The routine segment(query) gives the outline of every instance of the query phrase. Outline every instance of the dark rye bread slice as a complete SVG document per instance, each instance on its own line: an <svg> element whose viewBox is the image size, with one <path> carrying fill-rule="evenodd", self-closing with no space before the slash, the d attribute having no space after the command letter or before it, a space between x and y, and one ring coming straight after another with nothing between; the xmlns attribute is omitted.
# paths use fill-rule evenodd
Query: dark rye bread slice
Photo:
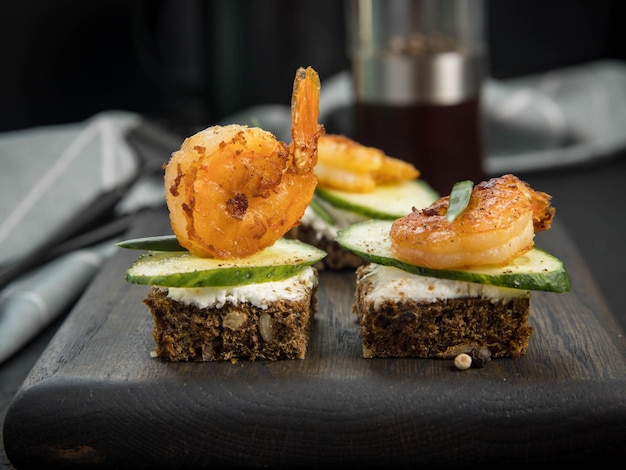
<svg viewBox="0 0 626 470"><path fill-rule="evenodd" d="M308 345L310 332L317 305L317 283L299 300L281 300L270 303L267 308L260 308L246 302L235 305L228 301L220 308L202 308L170 299L167 295L167 289L153 287L144 302L148 307L154 319L153 334L156 355L165 361L191 361L200 362L245 359L254 360L304 359Z"/></svg>
<svg viewBox="0 0 626 470"><path fill-rule="evenodd" d="M358 268L353 312L357 315L362 343L362 356L366 358L388 357L452 358L461 353L467 353L476 348L488 348L492 357L509 357L516 358L526 353L533 329L528 323L530 308L530 295L502 300L477 297L467 297L429 301L417 301L409 298L387 299L376 305L368 295L373 289L372 280L366 275L369 271L367 265Z"/></svg>
<svg viewBox="0 0 626 470"><path fill-rule="evenodd" d="M313 227L305 225L300 225L293 228L288 232L287 237L296 239L321 249L328 254L314 266L321 270L325 269L331 270L354 269L359 266L365 264L364 260L353 253L345 249L335 241L331 240L324 236L320 237Z"/></svg>

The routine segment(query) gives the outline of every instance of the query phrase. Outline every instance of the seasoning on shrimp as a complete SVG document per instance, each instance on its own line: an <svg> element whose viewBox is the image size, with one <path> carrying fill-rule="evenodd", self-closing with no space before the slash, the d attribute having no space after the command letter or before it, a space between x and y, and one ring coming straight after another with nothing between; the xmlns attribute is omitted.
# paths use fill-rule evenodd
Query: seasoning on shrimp
<svg viewBox="0 0 626 470"><path fill-rule="evenodd" d="M447 269L464 268L483 265L505 265L534 246L534 233L550 228L556 210L550 204L550 195L532 189L528 184L510 173L501 177L482 182L474 187L467 207L454 221L448 222L445 216L449 201L449 196L441 198L428 207L421 210L414 210L409 214L393 222L390 234L392 247L398 258L415 264L437 269Z"/></svg>
<svg viewBox="0 0 626 470"><path fill-rule="evenodd" d="M273 244L294 226L300 223L300 219L311 200L317 183L317 178L313 171L316 164L318 139L324 132L323 126L318 124L320 83L318 75L311 67L298 69L294 82L291 111L292 119L292 144L278 141L274 135L262 129L240 125L213 126L185 139L180 150L174 152L165 169L166 202L170 213L170 223L179 243L197 256L225 259L247 257Z"/></svg>

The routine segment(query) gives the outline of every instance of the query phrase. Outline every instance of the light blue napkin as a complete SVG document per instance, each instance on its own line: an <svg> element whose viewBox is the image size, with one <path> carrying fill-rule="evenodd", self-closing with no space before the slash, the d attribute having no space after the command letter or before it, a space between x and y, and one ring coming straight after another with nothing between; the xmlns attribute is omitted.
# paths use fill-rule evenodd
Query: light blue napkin
<svg viewBox="0 0 626 470"><path fill-rule="evenodd" d="M28 129L0 134L0 265L27 253L47 238L102 192L125 184L135 177L139 169L138 158L126 141L125 133L142 120L134 113L112 111L99 114L84 122L72 124ZM4 361L62 313L80 294L104 261L114 251L112 242L100 246L67 254L13 281L0 292L0 362ZM138 204L124 201L123 211L132 211ZM132 198L142 200L135 189L132 193ZM155 196L162 200L163 194Z"/></svg>
<svg viewBox="0 0 626 470"><path fill-rule="evenodd" d="M487 173L497 175L509 172L517 172L572 167L582 164L593 163L614 155L626 147L626 62L604 60L503 81L490 80L485 83L483 102L484 109L486 154L485 161Z"/></svg>
<svg viewBox="0 0 626 470"><path fill-rule="evenodd" d="M125 141L124 134L130 127L137 124L139 118L132 113L118 112L106 112L80 123L28 129L0 134L0 163L3 167L0 176L0 264L25 254L73 217L77 211L103 191L125 183L135 176L139 166L138 160Z"/></svg>
<svg viewBox="0 0 626 470"><path fill-rule="evenodd" d="M54 260L40 268L21 277L6 287L0 294L0 364L39 333L62 313L67 310L83 291L103 263L113 252L115 245L111 242L106 242L96 247L75 251Z"/></svg>

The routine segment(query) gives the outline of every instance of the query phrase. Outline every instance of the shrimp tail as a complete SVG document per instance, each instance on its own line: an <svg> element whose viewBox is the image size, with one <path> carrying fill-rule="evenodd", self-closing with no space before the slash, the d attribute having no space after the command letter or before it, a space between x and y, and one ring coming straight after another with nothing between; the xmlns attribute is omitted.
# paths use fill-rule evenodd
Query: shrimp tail
<svg viewBox="0 0 626 470"><path fill-rule="evenodd" d="M292 152L296 171L306 173L312 172L317 162L317 147L319 137L325 133L323 125L318 124L319 113L320 81L318 74L312 67L300 67L297 71L294 81L291 107L292 125L291 129L292 141Z"/></svg>
<svg viewBox="0 0 626 470"><path fill-rule="evenodd" d="M547 230L551 227L554 216L556 211L554 207L550 205L551 197L549 194L539 191L532 191L533 213L533 227L535 232L539 232Z"/></svg>

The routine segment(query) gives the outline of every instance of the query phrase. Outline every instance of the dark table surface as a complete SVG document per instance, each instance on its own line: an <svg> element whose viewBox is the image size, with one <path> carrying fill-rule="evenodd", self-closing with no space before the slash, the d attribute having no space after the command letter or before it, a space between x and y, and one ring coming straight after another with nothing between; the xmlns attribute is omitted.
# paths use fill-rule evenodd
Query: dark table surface
<svg viewBox="0 0 626 470"><path fill-rule="evenodd" d="M591 165L574 168L518 175L528 182L536 189L547 192L552 195L558 218L578 248L607 304L623 331L626 331L626 297L622 293L626 260L626 222L624 206L626 199L626 152L611 159ZM12 399L35 363L63 322L63 315L15 355L0 365L0 422L2 422ZM0 469L13 469L3 450L0 454Z"/></svg>

